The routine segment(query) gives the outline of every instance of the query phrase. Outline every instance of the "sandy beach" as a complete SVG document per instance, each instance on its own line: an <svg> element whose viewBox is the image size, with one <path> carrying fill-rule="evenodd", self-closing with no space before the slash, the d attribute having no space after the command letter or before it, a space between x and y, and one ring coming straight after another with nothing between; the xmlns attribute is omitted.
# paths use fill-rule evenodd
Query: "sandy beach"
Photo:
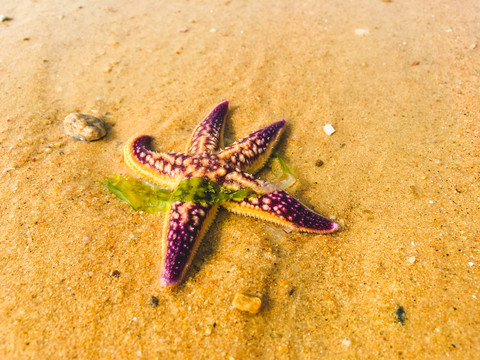
<svg viewBox="0 0 480 360"><path fill-rule="evenodd" d="M480 352L480 224L479 220L480 2L473 0L314 1L170 1L3 0L0 6L0 91L0 359L475 359ZM324 235L290 232L270 223L220 210L206 235L181 286L166 292L158 283L164 216L137 212L108 192L101 182L112 174L135 176L123 162L122 147L135 134L151 134L159 151L184 151L194 129L215 105L228 98L231 107L224 132L226 145L282 118L288 125L275 151L288 163L298 181L286 191L311 208L343 225L341 231ZM64 132L63 119L73 111L104 118L108 136L93 142L75 140ZM238 310L232 304L236 292L261 298L261 308L257 315ZM278 169L267 165L257 176L270 180L278 178ZM324 125L331 124L336 132L327 136Z"/></svg>

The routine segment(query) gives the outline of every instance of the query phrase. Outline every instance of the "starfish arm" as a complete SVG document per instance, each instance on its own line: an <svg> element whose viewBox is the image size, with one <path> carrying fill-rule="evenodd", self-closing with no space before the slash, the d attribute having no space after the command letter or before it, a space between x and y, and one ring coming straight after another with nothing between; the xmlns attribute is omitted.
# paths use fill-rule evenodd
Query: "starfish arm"
<svg viewBox="0 0 480 360"><path fill-rule="evenodd" d="M173 202L170 206L167 217L165 221L163 259L162 264L160 281L162 286L167 287L173 287L179 284L190 264L203 237L207 231L217 212L218 205L207 205L197 204L190 202Z"/></svg>
<svg viewBox="0 0 480 360"><path fill-rule="evenodd" d="M285 128L285 119L272 124L249 135L243 139L233 144L219 153L219 158L225 161L234 167L250 173L254 173L263 167L263 166L268 159L273 149Z"/></svg>
<svg viewBox="0 0 480 360"><path fill-rule="evenodd" d="M283 191L279 190L264 195L257 198L251 198L240 201L231 200L222 204L225 208L235 213L255 217L264 220L271 221L280 225L297 229L300 231L315 233L328 233L339 229L341 226L333 222L310 210L298 201Z"/></svg>
<svg viewBox="0 0 480 360"><path fill-rule="evenodd" d="M126 144L123 152L126 165L131 169L157 185L169 188L174 188L178 181L177 177L181 174L184 168L184 164L188 162L189 156L181 153L159 153L152 150L151 148L152 136L142 135L131 138Z"/></svg>
<svg viewBox="0 0 480 360"><path fill-rule="evenodd" d="M233 168L227 165L227 166L218 169L214 172L205 175L210 179L231 190L239 190L249 188L258 194L270 193L279 189L276 185L263 180L257 179L251 174Z"/></svg>
<svg viewBox="0 0 480 360"><path fill-rule="evenodd" d="M207 151L214 152L222 145L223 129L225 119L228 109L228 101L224 101L215 107L211 112L196 128L189 143L187 153L190 155L195 155Z"/></svg>

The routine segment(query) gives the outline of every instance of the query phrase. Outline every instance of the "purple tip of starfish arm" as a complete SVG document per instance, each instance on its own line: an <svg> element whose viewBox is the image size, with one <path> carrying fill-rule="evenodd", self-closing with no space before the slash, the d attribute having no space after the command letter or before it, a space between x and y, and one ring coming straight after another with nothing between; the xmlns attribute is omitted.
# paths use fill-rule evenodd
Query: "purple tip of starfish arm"
<svg viewBox="0 0 480 360"><path fill-rule="evenodd" d="M254 134L261 134L265 132L266 131L269 133L275 133L279 130L285 126L286 121L283 118L282 120L275 122L253 133Z"/></svg>
<svg viewBox="0 0 480 360"><path fill-rule="evenodd" d="M287 221L294 223L300 230L319 233L328 233L333 232L339 229L340 225L328 219L309 209L297 200L292 197L287 193L283 191L278 191L266 196L272 201L270 204L271 208L268 210L278 216L283 218Z"/></svg>
<svg viewBox="0 0 480 360"><path fill-rule="evenodd" d="M259 132L265 131L266 130L271 133L271 135L272 137L278 133L280 131L282 131L285 126L286 121L283 119L281 120L276 122L268 126L263 129L259 130Z"/></svg>
<svg viewBox="0 0 480 360"><path fill-rule="evenodd" d="M330 232L333 232L341 229L341 225L337 223L333 222L332 221L332 226Z"/></svg>
<svg viewBox="0 0 480 360"><path fill-rule="evenodd" d="M167 274L163 273L161 276L160 280L160 284L162 287L169 288L177 286L180 283L181 279L176 279L172 277Z"/></svg>
<svg viewBox="0 0 480 360"><path fill-rule="evenodd" d="M213 151L217 150L222 134L224 122L228 109L228 101L223 101L215 107L197 127L194 132L190 141L188 149L188 154L195 154L206 150Z"/></svg>
<svg viewBox="0 0 480 360"><path fill-rule="evenodd" d="M136 151L144 149L150 149L151 144L153 139L153 137L149 135L140 135L142 136L138 136L133 143L133 150Z"/></svg>
<svg viewBox="0 0 480 360"><path fill-rule="evenodd" d="M216 106L207 117L207 118L211 123L215 123L220 122L218 123L223 123L224 118L228 110L228 105L229 103L227 99Z"/></svg>
<svg viewBox="0 0 480 360"><path fill-rule="evenodd" d="M243 141L247 141L253 138L256 138L262 142L261 145L259 143L258 145L267 147L270 143L270 141L276 137L282 131L285 126L285 120L281 119L283 120L278 121L267 126L261 129L256 131L250 135L240 141L240 143Z"/></svg>

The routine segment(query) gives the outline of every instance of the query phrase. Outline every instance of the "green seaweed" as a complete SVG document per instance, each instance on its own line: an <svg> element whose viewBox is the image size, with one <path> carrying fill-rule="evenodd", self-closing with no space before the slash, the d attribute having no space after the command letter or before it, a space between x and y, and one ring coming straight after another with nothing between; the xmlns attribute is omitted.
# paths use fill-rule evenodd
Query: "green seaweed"
<svg viewBox="0 0 480 360"><path fill-rule="evenodd" d="M276 153L274 153L270 156L272 160L276 159L278 162L281 168L283 175L278 179L277 184L281 187L279 188L285 189L289 187L295 183L296 179L292 172L282 157Z"/></svg>
<svg viewBox="0 0 480 360"><path fill-rule="evenodd" d="M128 177L114 175L104 180L103 184L106 188L121 200L127 202L135 211L143 211L149 213L156 213L165 211L168 203L176 201L206 204L213 204L228 200L233 200L240 201L248 197L258 196L253 190L248 188L237 190L232 190L221 186L215 182L207 179L199 178L190 178L182 181L173 192L144 181Z"/></svg>
<svg viewBox="0 0 480 360"><path fill-rule="evenodd" d="M171 201L178 201L211 204L219 203L219 202L227 200L242 200L248 197L254 196L256 194L253 190L248 188L239 190L232 190L221 186L215 182L204 178L188 178L190 179L183 180L174 191L171 198Z"/></svg>
<svg viewBox="0 0 480 360"><path fill-rule="evenodd" d="M132 178L118 175L113 175L113 176L106 178L103 183L104 186L117 197L121 200L127 202L135 211L143 211L149 213L155 213L164 212L170 199L171 193L169 190L161 188L150 183Z"/></svg>
<svg viewBox="0 0 480 360"><path fill-rule="evenodd" d="M215 182L207 179L199 178L191 178L183 180L173 191L168 190L148 182L129 177L114 175L104 180L103 185L118 198L123 201L128 203L134 210L150 213L155 213L164 212L167 208L168 204L175 201L187 202L191 202L199 204L214 204L229 200L239 201L261 195L249 188L234 190L221 186ZM285 189L292 185L296 180L286 162L277 154L272 154L271 158L278 161L282 171L282 175L279 179L278 184L280 188Z"/></svg>
<svg viewBox="0 0 480 360"><path fill-rule="evenodd" d="M279 154L275 153L274 152L271 156L271 159L275 159L278 161L283 173L284 174L293 175L292 171L290 169L284 160Z"/></svg>

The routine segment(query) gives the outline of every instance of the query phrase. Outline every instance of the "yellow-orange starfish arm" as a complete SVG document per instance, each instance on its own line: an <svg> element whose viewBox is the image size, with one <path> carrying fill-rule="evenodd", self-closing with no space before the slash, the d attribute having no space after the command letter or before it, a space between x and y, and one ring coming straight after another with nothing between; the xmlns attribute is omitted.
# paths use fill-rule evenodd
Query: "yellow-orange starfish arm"
<svg viewBox="0 0 480 360"><path fill-rule="evenodd" d="M240 141L236 142L219 153L218 157L233 166L249 173L254 173L264 166L285 128L285 121L281 120L272 124L249 135Z"/></svg>
<svg viewBox="0 0 480 360"><path fill-rule="evenodd" d="M271 221L280 225L306 232L317 233L328 233L340 229L339 225L307 208L297 200L290 196L284 191L278 190L258 197L254 197L240 201L235 201L231 200L221 204L222 206L235 213L254 217L263 220Z"/></svg>
<svg viewBox="0 0 480 360"><path fill-rule="evenodd" d="M177 185L179 176L184 170L184 165L188 156L181 153L159 153L152 150L151 147L152 136L141 135L131 138L126 144L123 151L125 163L129 168L147 179L160 186L172 189Z"/></svg>
<svg viewBox="0 0 480 360"><path fill-rule="evenodd" d="M172 287L177 285L183 278L196 252L201 241L215 217L218 208L218 204L211 205L188 202L174 202L170 204L165 221L164 234L160 280L162 286L167 287Z"/></svg>

